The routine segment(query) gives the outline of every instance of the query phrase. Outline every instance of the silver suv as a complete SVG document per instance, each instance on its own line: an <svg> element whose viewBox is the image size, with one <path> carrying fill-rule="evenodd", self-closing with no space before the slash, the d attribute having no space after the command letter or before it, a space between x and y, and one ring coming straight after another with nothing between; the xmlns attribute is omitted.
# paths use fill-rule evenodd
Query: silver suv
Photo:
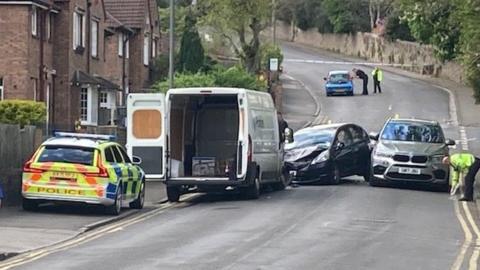
<svg viewBox="0 0 480 270"><path fill-rule="evenodd" d="M449 169L447 165L442 164L442 159L449 154L449 146L455 145L454 141L445 139L443 131L439 123L435 121L418 120L410 119L390 119L385 124L380 134L371 133L370 137L377 142L373 149L372 154L370 185L375 186L383 185L389 182L395 182L399 181L408 182L416 182L429 183L439 185L443 188L448 188L449 182Z"/></svg>

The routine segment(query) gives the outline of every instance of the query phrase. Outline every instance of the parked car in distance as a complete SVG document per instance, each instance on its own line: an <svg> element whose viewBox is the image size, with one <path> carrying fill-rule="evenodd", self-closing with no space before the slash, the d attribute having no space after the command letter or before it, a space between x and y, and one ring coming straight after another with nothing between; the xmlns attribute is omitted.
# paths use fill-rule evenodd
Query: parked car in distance
<svg viewBox="0 0 480 270"><path fill-rule="evenodd" d="M304 183L323 182L333 184L339 184L342 177L346 177L354 175L359 175L363 176L368 180L370 173L370 140L365 130L359 126L354 124L333 124L329 125L320 125L299 130L294 135L294 142L285 145L285 167L291 175L293 183Z"/></svg>
<svg viewBox="0 0 480 270"><path fill-rule="evenodd" d="M73 133L57 133L55 137L49 139L42 144L30 160L25 163L23 171L22 184L23 208L29 211L36 210L41 202L70 202L104 205L108 214L119 215L122 205L126 204L135 209L143 209L145 194L144 171L136 165L141 161L135 156L132 163L123 147L116 142L110 141L113 137L106 135L80 134Z"/></svg>
<svg viewBox="0 0 480 270"><path fill-rule="evenodd" d="M349 71L341 70L339 71L333 71L329 72L328 77L324 78L325 82L326 95L329 96L341 94L341 95L345 95L354 96L354 86L352 78Z"/></svg>
<svg viewBox="0 0 480 270"><path fill-rule="evenodd" d="M449 146L455 145L455 141L445 139L443 130L439 123L435 121L420 120L412 119L389 119L379 134L373 133L369 136L377 142L372 153L372 163L370 184L373 186L378 186L386 184L390 182L407 182L428 183L439 185L448 190L449 182L449 166L442 164L442 159L449 154Z"/></svg>

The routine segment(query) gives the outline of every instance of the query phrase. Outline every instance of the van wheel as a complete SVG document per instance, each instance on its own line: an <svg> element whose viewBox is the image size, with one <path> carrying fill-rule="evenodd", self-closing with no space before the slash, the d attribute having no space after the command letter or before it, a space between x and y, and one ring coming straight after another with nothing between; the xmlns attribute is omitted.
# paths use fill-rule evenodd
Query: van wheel
<svg viewBox="0 0 480 270"><path fill-rule="evenodd" d="M26 211L37 211L38 209L38 202L36 200L32 200L23 198L22 201L22 208Z"/></svg>
<svg viewBox="0 0 480 270"><path fill-rule="evenodd" d="M141 186L137 199L129 204L130 208L135 209L142 209L144 205L145 199L145 181L141 181Z"/></svg>
<svg viewBox="0 0 480 270"><path fill-rule="evenodd" d="M167 191L167 197L170 202L178 202L180 198L180 188L178 187L172 186L168 186L166 187Z"/></svg>
<svg viewBox="0 0 480 270"><path fill-rule="evenodd" d="M114 215L119 215L121 211L122 205L122 183L119 183L118 186L115 200L114 204L106 207L105 211L107 214Z"/></svg>
<svg viewBox="0 0 480 270"><path fill-rule="evenodd" d="M245 190L245 194L247 199L258 199L260 195L260 182L256 164L252 163L253 164L249 164L247 171L247 175L246 179L249 184L250 182L250 184Z"/></svg>

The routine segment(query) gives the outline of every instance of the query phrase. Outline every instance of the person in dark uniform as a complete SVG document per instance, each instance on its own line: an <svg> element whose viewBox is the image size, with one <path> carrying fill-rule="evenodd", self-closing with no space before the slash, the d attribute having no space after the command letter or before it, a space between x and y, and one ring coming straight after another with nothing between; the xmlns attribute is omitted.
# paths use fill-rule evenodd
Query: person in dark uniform
<svg viewBox="0 0 480 270"><path fill-rule="evenodd" d="M282 113L278 111L277 112L277 117L279 130L280 138L280 142L281 144L285 142L285 129L287 129L289 127L288 124L283 117Z"/></svg>
<svg viewBox="0 0 480 270"><path fill-rule="evenodd" d="M354 67L353 72L355 73L356 77L362 79L363 81L363 95L368 95L368 75L363 71L359 69L355 69Z"/></svg>

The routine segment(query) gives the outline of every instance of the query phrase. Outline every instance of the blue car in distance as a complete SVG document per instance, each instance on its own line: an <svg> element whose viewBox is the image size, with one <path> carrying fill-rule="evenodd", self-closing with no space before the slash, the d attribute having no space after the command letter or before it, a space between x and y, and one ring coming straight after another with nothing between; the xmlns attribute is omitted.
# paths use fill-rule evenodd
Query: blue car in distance
<svg viewBox="0 0 480 270"><path fill-rule="evenodd" d="M349 71L331 71L326 79L324 77L325 83L326 95L329 96L340 94L344 95L353 96L354 94L354 87L351 75L350 75Z"/></svg>

